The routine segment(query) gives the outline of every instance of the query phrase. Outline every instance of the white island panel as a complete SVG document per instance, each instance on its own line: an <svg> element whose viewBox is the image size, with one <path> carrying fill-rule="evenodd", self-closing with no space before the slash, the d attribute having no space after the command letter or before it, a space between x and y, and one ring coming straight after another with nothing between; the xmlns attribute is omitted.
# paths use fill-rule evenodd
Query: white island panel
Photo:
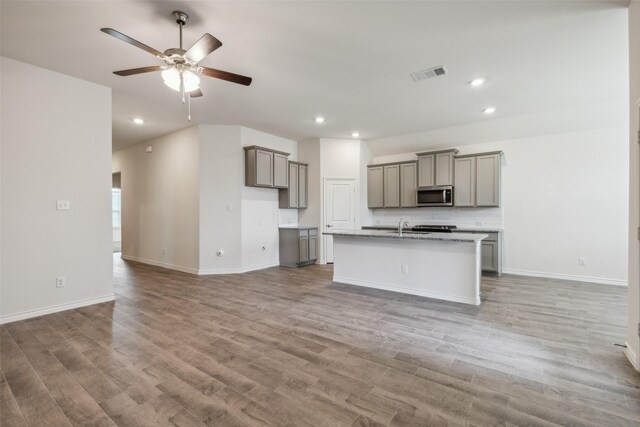
<svg viewBox="0 0 640 427"><path fill-rule="evenodd" d="M383 238L379 235L368 237L361 235L340 235L336 233L334 237L334 281L349 284L393 291L476 305L480 304L481 258L481 237L474 236L472 241L449 240L430 240L423 238ZM430 235L432 239L437 235Z"/></svg>

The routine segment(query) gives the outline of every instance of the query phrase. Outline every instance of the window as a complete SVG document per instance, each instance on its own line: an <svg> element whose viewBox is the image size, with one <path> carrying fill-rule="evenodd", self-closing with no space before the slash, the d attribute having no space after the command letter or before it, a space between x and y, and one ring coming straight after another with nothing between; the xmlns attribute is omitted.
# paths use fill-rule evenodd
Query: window
<svg viewBox="0 0 640 427"><path fill-rule="evenodd" d="M121 228L121 189L117 188L112 188L112 224L113 228Z"/></svg>

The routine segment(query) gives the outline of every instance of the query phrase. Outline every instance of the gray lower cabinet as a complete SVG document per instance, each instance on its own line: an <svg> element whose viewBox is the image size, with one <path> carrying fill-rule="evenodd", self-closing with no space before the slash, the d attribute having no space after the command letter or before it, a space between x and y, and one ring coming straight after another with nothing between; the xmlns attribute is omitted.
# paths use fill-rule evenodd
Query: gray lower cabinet
<svg viewBox="0 0 640 427"><path fill-rule="evenodd" d="M288 184L287 175L287 159L290 154L262 147L254 146L244 147L245 153L245 186L280 188L287 188Z"/></svg>
<svg viewBox="0 0 640 427"><path fill-rule="evenodd" d="M476 230L470 231L462 229L459 229L454 232L477 234L486 234L488 237L481 241L481 268L483 272L494 273L500 276L502 273L502 232L489 232Z"/></svg>
<svg viewBox="0 0 640 427"><path fill-rule="evenodd" d="M318 229L305 227L299 228L283 228L279 228L279 247L280 265L290 267L298 267L315 263L317 259Z"/></svg>
<svg viewBox="0 0 640 427"><path fill-rule="evenodd" d="M459 207L499 207L501 202L500 194L501 180L501 160L502 152L493 152L472 155L458 156L454 159L454 206Z"/></svg>
<svg viewBox="0 0 640 427"><path fill-rule="evenodd" d="M279 208L295 208L299 209L307 207L307 197L308 165L304 163L289 161L288 164L288 187L280 190L279 199Z"/></svg>

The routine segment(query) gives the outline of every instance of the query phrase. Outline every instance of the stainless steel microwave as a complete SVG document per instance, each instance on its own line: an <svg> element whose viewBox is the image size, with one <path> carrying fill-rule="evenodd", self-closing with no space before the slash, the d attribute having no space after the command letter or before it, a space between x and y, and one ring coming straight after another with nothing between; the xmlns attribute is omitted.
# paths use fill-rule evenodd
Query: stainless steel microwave
<svg viewBox="0 0 640 427"><path fill-rule="evenodd" d="M436 206L453 206L453 186L433 186L429 187L419 187L417 191L417 206L421 207Z"/></svg>

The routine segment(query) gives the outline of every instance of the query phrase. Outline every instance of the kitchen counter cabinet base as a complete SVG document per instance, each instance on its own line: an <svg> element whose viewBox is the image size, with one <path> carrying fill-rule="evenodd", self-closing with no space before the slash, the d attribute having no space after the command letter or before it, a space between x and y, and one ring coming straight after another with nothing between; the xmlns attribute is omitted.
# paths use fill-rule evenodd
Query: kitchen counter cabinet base
<svg viewBox="0 0 640 427"><path fill-rule="evenodd" d="M354 285L404 293L443 300L476 305L480 304L480 290L481 240L466 242L447 242L411 239L334 235L334 281Z"/></svg>

